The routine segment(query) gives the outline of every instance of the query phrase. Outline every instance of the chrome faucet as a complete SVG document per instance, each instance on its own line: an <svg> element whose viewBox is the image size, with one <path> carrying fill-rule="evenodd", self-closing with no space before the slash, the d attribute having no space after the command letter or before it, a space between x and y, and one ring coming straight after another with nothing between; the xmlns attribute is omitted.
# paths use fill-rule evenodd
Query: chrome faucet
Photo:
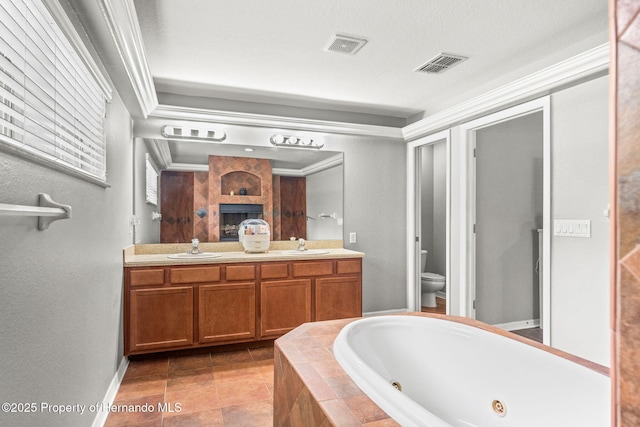
<svg viewBox="0 0 640 427"><path fill-rule="evenodd" d="M192 242L192 249L190 253L193 254L198 254L200 253L198 245L199 245L199 241L197 238L193 238L191 242Z"/></svg>
<svg viewBox="0 0 640 427"><path fill-rule="evenodd" d="M297 249L298 251L302 251L306 250L305 245L305 239L301 238L299 238L298 241L299 244Z"/></svg>

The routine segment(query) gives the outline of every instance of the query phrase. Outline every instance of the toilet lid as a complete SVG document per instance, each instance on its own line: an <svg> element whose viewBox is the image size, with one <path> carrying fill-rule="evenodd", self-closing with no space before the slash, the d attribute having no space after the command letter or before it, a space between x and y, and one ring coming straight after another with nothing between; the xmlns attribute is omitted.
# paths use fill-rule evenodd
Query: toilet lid
<svg viewBox="0 0 640 427"><path fill-rule="evenodd" d="M445 277L439 274L426 272L427 273L421 273L421 279L424 279L429 280L435 282L443 282L445 281Z"/></svg>

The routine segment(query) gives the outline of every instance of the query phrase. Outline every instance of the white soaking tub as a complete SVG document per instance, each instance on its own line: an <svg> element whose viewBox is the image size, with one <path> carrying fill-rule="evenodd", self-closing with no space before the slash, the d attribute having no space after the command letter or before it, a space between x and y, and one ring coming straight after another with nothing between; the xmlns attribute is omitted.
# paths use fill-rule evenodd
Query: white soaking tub
<svg viewBox="0 0 640 427"><path fill-rule="evenodd" d="M602 427L610 425L610 379L604 372L606 368L568 355L540 344L529 345L495 328L468 319L401 315L366 318L355 321L345 326L336 338L333 349L337 361L352 379L377 405L402 426L457 427L498 427L502 426L525 427Z"/></svg>

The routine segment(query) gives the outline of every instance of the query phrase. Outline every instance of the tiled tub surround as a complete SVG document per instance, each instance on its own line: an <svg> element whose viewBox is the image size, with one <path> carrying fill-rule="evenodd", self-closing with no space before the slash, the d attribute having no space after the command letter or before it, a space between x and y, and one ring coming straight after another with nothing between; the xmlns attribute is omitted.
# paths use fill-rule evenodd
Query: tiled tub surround
<svg viewBox="0 0 640 427"><path fill-rule="evenodd" d="M365 426L374 427L399 425L375 404L350 378L334 358L332 349L334 340L342 328L357 319L346 319L305 324L275 341L274 370L275 374L274 395L274 426ZM563 352L470 319L448 316L446 319L481 328L544 350L608 375L608 368ZM443 318L444 316L420 313L412 313L410 315Z"/></svg>
<svg viewBox="0 0 640 427"><path fill-rule="evenodd" d="M612 58L611 74L613 83L611 97L611 133L615 143L612 148L614 175L615 181L612 185L615 227L611 234L615 240L612 244L614 260L611 265L617 265L618 269L612 269L615 281L614 294L613 326L615 334L614 351L615 377L614 402L617 406L616 417L613 425L627 427L640 425L640 250L640 147L639 139L640 131L640 39L640 2L627 0L610 0L610 15Z"/></svg>

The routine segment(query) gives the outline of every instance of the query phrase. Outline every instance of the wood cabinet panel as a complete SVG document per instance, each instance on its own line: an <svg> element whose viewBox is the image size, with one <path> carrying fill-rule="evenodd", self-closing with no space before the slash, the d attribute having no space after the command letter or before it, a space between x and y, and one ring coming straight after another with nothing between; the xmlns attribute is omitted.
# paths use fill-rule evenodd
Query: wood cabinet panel
<svg viewBox="0 0 640 427"><path fill-rule="evenodd" d="M160 243L181 243L190 242L194 235L193 227L194 203L194 172L162 171L160 178L160 191L163 219L160 223Z"/></svg>
<svg viewBox="0 0 640 427"><path fill-rule="evenodd" d="M315 284L315 320L317 321L357 317L361 317L362 313L362 308L361 281L360 277L353 276L347 277L317 278Z"/></svg>
<svg viewBox="0 0 640 427"><path fill-rule="evenodd" d="M327 261L295 263L295 261L292 265L293 273L293 277L305 277L316 276L329 275L333 274L333 262L329 260Z"/></svg>
<svg viewBox="0 0 640 427"><path fill-rule="evenodd" d="M134 270L130 271L130 285L133 287L137 286L160 285L164 284L164 277L165 275L163 267L158 269L154 269Z"/></svg>
<svg viewBox="0 0 640 427"><path fill-rule="evenodd" d="M311 321L312 316L311 309L311 279L300 279L298 280L266 281L261 283L261 305L260 309L261 323L261 337L270 337L279 336L295 328L303 323Z"/></svg>
<svg viewBox="0 0 640 427"><path fill-rule="evenodd" d="M289 177L281 176L279 188L280 190L280 210L281 234L280 238L284 240L293 237L307 239L306 198L306 177Z"/></svg>
<svg viewBox="0 0 640 427"><path fill-rule="evenodd" d="M201 283L212 282L218 282L221 278L221 267L217 266L212 267L195 267L175 268L171 268L170 273L170 280L171 284Z"/></svg>
<svg viewBox="0 0 640 427"><path fill-rule="evenodd" d="M250 265L235 265L226 267L226 281L237 281L256 280L256 266L252 264Z"/></svg>
<svg viewBox="0 0 640 427"><path fill-rule="evenodd" d="M141 289L131 290L129 294L130 314L129 323L130 353L177 347L182 347L193 343L193 287L173 287L169 288Z"/></svg>
<svg viewBox="0 0 640 427"><path fill-rule="evenodd" d="M205 285L199 286L199 329L199 343L249 340L256 337L256 283L238 283L233 284Z"/></svg>
<svg viewBox="0 0 640 427"><path fill-rule="evenodd" d="M265 263L261 265L261 273L260 277L263 279L278 279L287 278L289 274L289 268L287 263L276 263L278 264L270 263Z"/></svg>
<svg viewBox="0 0 640 427"><path fill-rule="evenodd" d="M346 274L361 273L361 267L362 263L361 259L349 259L347 260L338 260L336 263L336 274Z"/></svg>
<svg viewBox="0 0 640 427"><path fill-rule="evenodd" d="M171 267L125 268L126 275L124 299L125 354L141 354L176 349L182 349L277 338L305 322L355 317L361 316L362 294L361 259L330 259L277 261L271 262L227 263L212 265L182 265Z"/></svg>

